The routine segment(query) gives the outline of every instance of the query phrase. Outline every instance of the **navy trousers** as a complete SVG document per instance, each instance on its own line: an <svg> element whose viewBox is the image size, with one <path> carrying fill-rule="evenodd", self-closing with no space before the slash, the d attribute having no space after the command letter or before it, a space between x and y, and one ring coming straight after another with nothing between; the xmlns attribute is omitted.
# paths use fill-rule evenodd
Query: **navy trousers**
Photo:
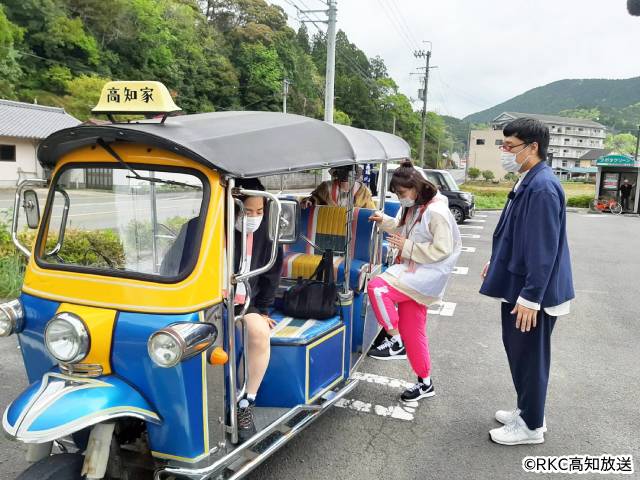
<svg viewBox="0 0 640 480"><path fill-rule="evenodd" d="M550 358L551 336L557 317L550 316L542 310L538 312L537 325L528 332L523 332L515 327L516 316L509 313L514 309L515 305L502 302L502 336L517 396L517 407L522 411L521 416L530 430L542 427L544 418L544 412L550 365Z"/></svg>

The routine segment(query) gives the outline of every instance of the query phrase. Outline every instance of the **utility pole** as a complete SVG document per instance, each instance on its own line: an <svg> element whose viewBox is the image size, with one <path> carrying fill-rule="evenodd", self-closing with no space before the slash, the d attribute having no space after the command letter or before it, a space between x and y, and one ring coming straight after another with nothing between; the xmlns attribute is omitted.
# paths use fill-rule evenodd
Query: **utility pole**
<svg viewBox="0 0 640 480"><path fill-rule="evenodd" d="M393 119L392 130L392 134L394 134L395 136L396 128L396 117L394 113L393 115Z"/></svg>
<svg viewBox="0 0 640 480"><path fill-rule="evenodd" d="M431 42L425 41L422 43L429 43L430 47L428 51L420 50L414 52L414 56L417 58L426 58L425 63L424 72L422 98L423 102L422 113L422 129L420 147L420 165L424 167L424 156L426 144L426 131L427 109L428 85L430 70L438 67L430 66L431 50Z"/></svg>
<svg viewBox="0 0 640 480"><path fill-rule="evenodd" d="M291 83L286 77L283 81L283 113L287 113L287 99L289 91L289 85L291 85Z"/></svg>

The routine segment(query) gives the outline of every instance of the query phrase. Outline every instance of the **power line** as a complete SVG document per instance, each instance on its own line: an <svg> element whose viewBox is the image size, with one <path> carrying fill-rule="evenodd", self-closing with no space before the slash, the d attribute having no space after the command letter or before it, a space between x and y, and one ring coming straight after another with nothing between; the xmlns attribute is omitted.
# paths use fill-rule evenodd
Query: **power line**
<svg viewBox="0 0 640 480"><path fill-rule="evenodd" d="M412 45L412 42L410 38L402 28L402 27L397 24L396 21L389 12L383 1L384 0L378 0L378 3L384 11L385 16L388 18L390 24L396 31L400 36L400 37L408 47L411 50L415 49L415 45Z"/></svg>
<svg viewBox="0 0 640 480"><path fill-rule="evenodd" d="M405 27L408 34L413 44L417 47L421 46L420 45L413 33L413 31L406 20L395 0L391 0L390 5L396 9L397 15L401 22Z"/></svg>

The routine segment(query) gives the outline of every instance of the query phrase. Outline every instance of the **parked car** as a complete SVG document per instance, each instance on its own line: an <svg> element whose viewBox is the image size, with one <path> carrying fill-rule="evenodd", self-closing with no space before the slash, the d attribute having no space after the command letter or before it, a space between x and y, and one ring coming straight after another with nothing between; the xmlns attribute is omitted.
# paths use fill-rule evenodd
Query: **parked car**
<svg viewBox="0 0 640 480"><path fill-rule="evenodd" d="M457 223L460 224L466 220L472 218L475 214L475 200L472 193L461 191L455 180L449 171L445 170L427 169L416 167L424 176L428 180L439 188L441 193L447 197L449 203L449 207ZM394 170L400 166L397 164L388 164L388 184ZM386 199L393 199L397 197L393 193L389 192L387 187Z"/></svg>

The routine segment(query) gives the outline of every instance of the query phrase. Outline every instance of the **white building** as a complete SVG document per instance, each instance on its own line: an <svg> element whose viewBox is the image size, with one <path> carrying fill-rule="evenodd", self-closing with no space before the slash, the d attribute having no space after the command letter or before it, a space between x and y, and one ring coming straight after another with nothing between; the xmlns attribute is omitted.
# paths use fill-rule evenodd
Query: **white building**
<svg viewBox="0 0 640 480"><path fill-rule="evenodd" d="M503 112L492 121L493 128L502 129L504 125L517 118L526 117L537 119L548 126L550 134L549 152L551 161L551 165L555 173L563 178L579 171L573 169L581 169L587 167L579 161L587 152L593 149L604 149L604 140L606 136L606 127L596 121L552 115L533 114L514 112Z"/></svg>
<svg viewBox="0 0 640 480"><path fill-rule="evenodd" d="M44 178L45 174L37 160L37 149L40 142L54 132L59 130L77 125L80 121L68 114L61 108L4 100L0 99L0 187L15 187L20 180L27 178Z"/></svg>

